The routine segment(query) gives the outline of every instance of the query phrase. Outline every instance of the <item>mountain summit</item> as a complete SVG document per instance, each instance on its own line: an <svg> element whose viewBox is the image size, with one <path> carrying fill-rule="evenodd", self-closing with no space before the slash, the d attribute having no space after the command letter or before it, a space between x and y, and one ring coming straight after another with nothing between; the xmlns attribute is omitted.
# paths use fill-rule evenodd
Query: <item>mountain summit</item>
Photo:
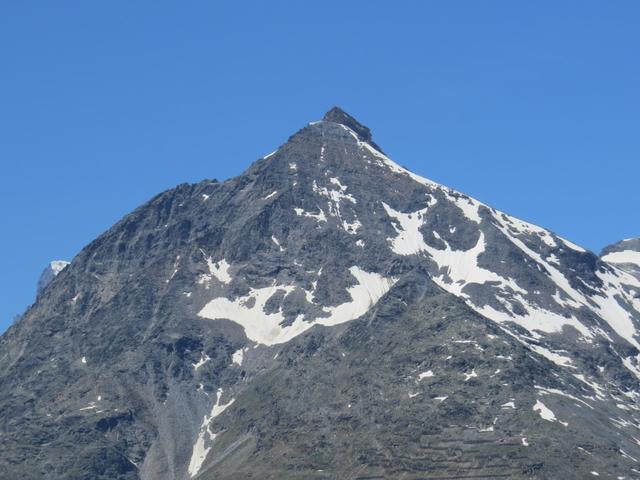
<svg viewBox="0 0 640 480"><path fill-rule="evenodd" d="M320 121L310 123L235 179L176 187L149 200L83 249L38 298L36 304L0 339L0 477L14 479L168 479L499 478L633 478L639 476L640 318L640 279L605 257L601 258L552 232L505 214L468 196L403 169L373 144L370 129L335 107Z"/></svg>
<svg viewBox="0 0 640 480"><path fill-rule="evenodd" d="M367 142L376 148L379 149L373 142L371 132L369 128L361 124L354 118L345 112L339 107L336 106L329 110L323 117L322 121L337 123L345 126L352 130L358 137L362 141Z"/></svg>

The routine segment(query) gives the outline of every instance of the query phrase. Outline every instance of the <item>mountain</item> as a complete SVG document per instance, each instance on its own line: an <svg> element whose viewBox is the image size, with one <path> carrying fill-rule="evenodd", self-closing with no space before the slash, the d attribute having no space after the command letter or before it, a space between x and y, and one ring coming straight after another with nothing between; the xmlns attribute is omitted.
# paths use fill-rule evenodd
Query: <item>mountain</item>
<svg viewBox="0 0 640 480"><path fill-rule="evenodd" d="M42 292L49 284L70 262L59 260L51 261L43 271L38 281L37 286L37 296L39 296Z"/></svg>
<svg viewBox="0 0 640 480"><path fill-rule="evenodd" d="M623 270L640 279L640 238L626 239L606 247L602 250L601 257L602 260Z"/></svg>
<svg viewBox="0 0 640 480"><path fill-rule="evenodd" d="M546 230L508 215L463 194L409 172L388 158L372 139L371 131L337 107L319 121L310 123L235 179L181 185L152 198L82 250L42 293L34 306L0 338L0 477L12 479L409 479L640 478L640 336L640 280L616 265Z"/></svg>

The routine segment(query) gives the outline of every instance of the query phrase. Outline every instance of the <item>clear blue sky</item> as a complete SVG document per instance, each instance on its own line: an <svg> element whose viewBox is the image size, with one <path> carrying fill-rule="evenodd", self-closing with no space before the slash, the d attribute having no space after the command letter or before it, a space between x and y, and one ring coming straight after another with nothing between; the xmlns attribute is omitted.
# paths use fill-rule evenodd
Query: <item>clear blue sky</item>
<svg viewBox="0 0 640 480"><path fill-rule="evenodd" d="M594 251L618 239L640 235L640 1L389 1L255 2L77 1L34 2L8 0L0 4L0 210L2 225L0 240L0 332L33 300L36 281L43 267L52 259L68 259L122 216L158 192L183 182L232 177L286 140L289 135L337 103L373 130L375 139L396 161L427 177L456 188L498 208L548 228Z"/></svg>

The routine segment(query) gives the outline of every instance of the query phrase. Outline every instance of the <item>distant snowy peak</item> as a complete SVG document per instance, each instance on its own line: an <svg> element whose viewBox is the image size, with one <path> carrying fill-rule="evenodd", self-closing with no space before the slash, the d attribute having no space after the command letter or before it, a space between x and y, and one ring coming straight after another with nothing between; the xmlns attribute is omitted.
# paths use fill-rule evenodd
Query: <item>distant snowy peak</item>
<svg viewBox="0 0 640 480"><path fill-rule="evenodd" d="M39 296L49 284L70 262L65 261L61 260L55 260L50 262L48 266L44 269L38 281L37 286L37 296Z"/></svg>
<svg viewBox="0 0 640 480"><path fill-rule="evenodd" d="M601 259L604 261L632 274L640 279L640 238L629 238L606 247L602 250Z"/></svg>

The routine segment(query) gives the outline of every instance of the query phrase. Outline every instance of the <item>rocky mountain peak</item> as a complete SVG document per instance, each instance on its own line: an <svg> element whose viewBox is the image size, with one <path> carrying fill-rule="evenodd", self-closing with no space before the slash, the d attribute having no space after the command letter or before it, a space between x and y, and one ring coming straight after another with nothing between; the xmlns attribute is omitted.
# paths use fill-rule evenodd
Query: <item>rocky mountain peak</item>
<svg viewBox="0 0 640 480"><path fill-rule="evenodd" d="M352 116L337 106L335 106L326 113L322 119L323 122L328 122L337 123L345 126L352 130L358 137L362 141L369 143L377 149L381 151L380 149L373 141L371 130L366 126L362 124Z"/></svg>
<svg viewBox="0 0 640 480"><path fill-rule="evenodd" d="M187 480L373 478L588 478L595 472L604 479L627 475L640 459L637 430L640 419L640 279L547 230L518 219L402 168L372 143L370 130L336 106L321 121L310 123L238 177L218 183L183 184L152 198L87 246L0 341L0 465L0 478L47 479Z"/></svg>

